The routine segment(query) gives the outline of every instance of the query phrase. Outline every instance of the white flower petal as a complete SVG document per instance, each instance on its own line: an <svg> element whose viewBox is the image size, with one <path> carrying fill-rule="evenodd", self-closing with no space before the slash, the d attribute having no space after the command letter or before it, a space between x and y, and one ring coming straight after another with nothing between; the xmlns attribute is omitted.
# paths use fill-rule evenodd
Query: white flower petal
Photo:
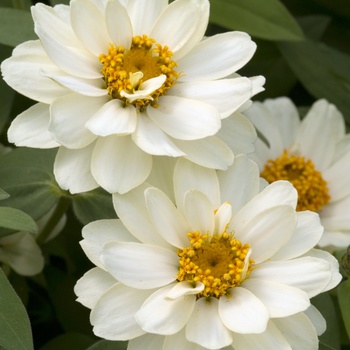
<svg viewBox="0 0 350 350"><path fill-rule="evenodd" d="M146 298L150 295L152 291L137 290L127 287L120 283L118 283L110 288L99 300L92 311L90 317L90 323L94 326L93 331L97 336L111 340L128 340L141 335L145 332L140 328L135 319L134 316Z"/></svg>
<svg viewBox="0 0 350 350"><path fill-rule="evenodd" d="M234 31L236 32L228 32L220 34L207 38L196 45L192 51L187 55L178 61L178 66L183 75L179 78L179 82L204 81L220 79L227 76L241 68L251 59L256 49L256 45L251 39L249 35L243 32Z"/></svg>
<svg viewBox="0 0 350 350"><path fill-rule="evenodd" d="M201 282L194 282L182 281L184 282L179 282L174 285L165 297L172 299L177 299L182 297L186 295L192 295L197 294L203 291L205 287L203 283Z"/></svg>
<svg viewBox="0 0 350 350"><path fill-rule="evenodd" d="M92 2L88 0L72 0L70 3L70 16L72 28L79 39L91 53L98 57L99 55L108 51L108 46L112 41L108 33L104 16Z"/></svg>
<svg viewBox="0 0 350 350"><path fill-rule="evenodd" d="M184 197L186 192L192 189L195 189L204 193L211 202L214 208L218 208L221 204L220 199L220 190L216 172L212 169L205 168L197 165L181 157L176 163L174 171L173 182L177 208L182 212L184 212Z"/></svg>
<svg viewBox="0 0 350 350"><path fill-rule="evenodd" d="M250 278L243 282L243 287L253 293L267 308L271 318L286 317L306 310L310 305L310 301L307 293L297 288L285 285L277 282L266 280Z"/></svg>
<svg viewBox="0 0 350 350"><path fill-rule="evenodd" d="M209 15L209 2L205 0L178 0L165 8L154 25L149 35L154 38L163 46L168 46L173 53L174 51L174 58L177 59L186 55L193 46L201 40L205 32L208 23Z"/></svg>
<svg viewBox="0 0 350 350"><path fill-rule="evenodd" d="M315 350L319 349L319 343L315 328L307 317L304 313L300 313L289 317L275 319L274 322L277 327L284 336L290 345L292 349L305 350Z"/></svg>
<svg viewBox="0 0 350 350"><path fill-rule="evenodd" d="M54 164L54 173L56 180L62 189L69 190L71 194L77 193L86 192L96 188L99 186L92 175L90 165L91 167L91 158L95 143L92 143L83 149L71 150L67 148L60 147L56 156Z"/></svg>
<svg viewBox="0 0 350 350"><path fill-rule="evenodd" d="M93 309L96 304L105 292L117 282L109 273L97 267L90 270L84 274L84 276L79 279L74 287L74 291L77 296L76 300L86 307Z"/></svg>
<svg viewBox="0 0 350 350"><path fill-rule="evenodd" d="M127 350L136 350L155 349L162 349L165 337L160 335L154 334L146 334L141 336L134 339L129 340Z"/></svg>
<svg viewBox="0 0 350 350"><path fill-rule="evenodd" d="M41 272L44 267L44 258L40 248L31 233L26 232L17 232L10 235L0 238L0 261L8 265L16 272L21 275L28 276L32 276Z"/></svg>
<svg viewBox="0 0 350 350"><path fill-rule="evenodd" d="M317 170L322 171L328 167L331 162L335 152L337 142L344 133L344 122L341 113L337 110L335 106L329 103L325 100L318 100L313 105L303 120L299 131L298 138L300 145L300 151L302 155L312 160ZM318 147L314 147L316 143Z"/></svg>
<svg viewBox="0 0 350 350"><path fill-rule="evenodd" d="M51 60L64 71L75 76L91 79L101 77L100 68L101 70L101 64L98 59L84 48L76 37L71 27L60 18L53 8L42 4L38 4L31 8L33 17L35 24L35 32L39 37L44 48Z"/></svg>
<svg viewBox="0 0 350 350"><path fill-rule="evenodd" d="M100 136L108 136L113 134L122 135L132 134L135 130L137 122L137 116L135 107L131 105L124 107L124 104L121 100L113 99L106 103L97 111L93 115L85 124L86 128L90 130L94 134Z"/></svg>
<svg viewBox="0 0 350 350"><path fill-rule="evenodd" d="M304 311L304 314L309 318L316 330L318 336L322 335L326 330L327 328L327 324L325 319L320 312L314 305L310 305L308 309Z"/></svg>
<svg viewBox="0 0 350 350"><path fill-rule="evenodd" d="M210 168L215 169L226 170L233 162L234 156L231 150L220 138L213 136L202 139L193 141L172 140L186 155L185 158L199 165Z"/></svg>
<svg viewBox="0 0 350 350"><path fill-rule="evenodd" d="M253 293L246 289L241 287L235 287L230 290L230 297L221 297L219 300L219 313L222 320L226 327L235 332L244 334L255 333L261 333L265 331L269 318L269 311L265 306Z"/></svg>
<svg viewBox="0 0 350 350"><path fill-rule="evenodd" d="M51 119L49 129L56 141L65 147L72 149L84 148L96 139L96 135L92 134L85 126L86 121L106 102L108 101L107 97L97 97L93 98L73 93L55 100L51 105L50 109Z"/></svg>
<svg viewBox="0 0 350 350"><path fill-rule="evenodd" d="M150 333L168 335L176 333L182 329L186 324L195 306L196 298L194 295L185 295L181 298L173 299L168 298L167 295L174 285L172 284L156 291L144 302L140 309L135 315L135 319L143 330Z"/></svg>
<svg viewBox="0 0 350 350"><path fill-rule="evenodd" d="M184 156L186 154L180 150L160 128L155 124L151 121L145 113L142 113L137 116L137 124L135 132L132 134L132 138L136 145L140 148L147 153L154 155L164 155L174 157Z"/></svg>
<svg viewBox="0 0 350 350"><path fill-rule="evenodd" d="M110 241L138 241L135 237L131 235L119 219L108 219L104 220L100 220L92 222L84 226L82 230L82 235L84 239L80 243L82 248L89 259L97 266L103 269L105 269L103 265L100 260L100 255L104 244Z"/></svg>
<svg viewBox="0 0 350 350"><path fill-rule="evenodd" d="M8 130L8 138L9 142L13 143L17 146L22 146L38 148L52 148L60 146L53 138L48 129L50 120L49 105L39 103L32 106L28 109L17 116L12 122Z"/></svg>
<svg viewBox="0 0 350 350"><path fill-rule="evenodd" d="M237 111L229 117L223 120L222 121L222 126L217 135L230 147L234 154L246 154L254 152L254 143L257 139L257 135L254 127L247 117Z"/></svg>
<svg viewBox="0 0 350 350"><path fill-rule="evenodd" d="M230 203L228 202L224 202L218 209L215 213L215 233L221 234L222 233L227 231L227 229L232 217L232 207Z"/></svg>
<svg viewBox="0 0 350 350"><path fill-rule="evenodd" d="M121 242L113 241L106 244L103 249L101 255L101 260L108 271L117 279L126 285L134 288L143 289L148 289L160 287L175 281L178 271L179 258L176 253L168 249L161 247L132 242Z"/></svg>
<svg viewBox="0 0 350 350"><path fill-rule="evenodd" d="M330 282L332 278L332 274L329 262L323 259L306 256L301 258L285 261L269 261L262 264L251 273L250 277L255 278L260 278L278 282L301 289L307 292L310 298L324 291L326 287Z"/></svg>
<svg viewBox="0 0 350 350"><path fill-rule="evenodd" d="M316 245L322 236L323 232L323 228L320 222L319 214L313 212L307 211L297 212L297 225L295 230L289 241L273 256L270 258L273 260L286 260L294 258L299 256L307 252Z"/></svg>
<svg viewBox="0 0 350 350"><path fill-rule="evenodd" d="M276 253L290 238L294 232L297 221L295 209L287 205L283 205L271 208L269 208L253 217L248 220L238 220L239 215L238 213L229 226L235 231L235 237L245 243L250 243L252 250L251 258L258 264L268 259Z"/></svg>
<svg viewBox="0 0 350 350"><path fill-rule="evenodd" d="M13 52L13 56L5 60L1 64L1 71L5 82L14 89L20 93L34 100L44 103L51 103L53 99L61 96L67 93L67 89L58 84L49 78L43 75L41 71L57 71L57 67L53 63L47 56L39 40L34 41L28 41L18 46Z"/></svg>
<svg viewBox="0 0 350 350"><path fill-rule="evenodd" d="M321 218L322 224L325 228L326 231L350 231L350 218L349 214L350 200L350 195L340 200L334 202L331 200L327 205L323 207L319 214ZM348 177L344 176L345 172L341 172L342 177Z"/></svg>
<svg viewBox="0 0 350 350"><path fill-rule="evenodd" d="M207 234L212 235L214 232L215 223L214 214L214 208L212 204L209 200L206 195L199 191L195 190L190 190L185 194L184 201L184 213L192 232L198 231L202 234Z"/></svg>
<svg viewBox="0 0 350 350"><path fill-rule="evenodd" d="M113 194L112 196L114 207L119 217L130 232L138 239L142 242L145 243L168 247L169 245L159 234L153 225L147 210L144 194L145 190L151 186L145 183L123 195Z"/></svg>
<svg viewBox="0 0 350 350"><path fill-rule="evenodd" d="M189 245L187 234L190 230L190 227L182 214L177 209L168 197L161 191L156 188L150 188L145 191L145 196L148 212L152 222L161 237L172 245L178 248L183 248Z"/></svg>
<svg viewBox="0 0 350 350"><path fill-rule="evenodd" d="M262 333L258 334L234 334L232 347L233 346L235 350L245 350L249 349L260 350L274 349L283 350L293 350L284 337L274 324L274 323L270 321L267 326L266 330Z"/></svg>
<svg viewBox="0 0 350 350"><path fill-rule="evenodd" d="M168 0L150 0L141 2L137 0L129 0L127 3L127 11L130 17L132 22L132 26L134 35L142 35L146 33L149 33L151 29L158 17L162 11L168 4Z"/></svg>
<svg viewBox="0 0 350 350"><path fill-rule="evenodd" d="M215 107L219 112L222 118L226 118L240 107L245 102L251 97L252 91L252 85L250 79L241 76L240 78L201 82L184 83L176 85L170 89L168 95L172 95L205 102Z"/></svg>
<svg viewBox="0 0 350 350"><path fill-rule="evenodd" d="M218 349L230 345L232 342L232 333L226 328L222 322L221 315L219 315L218 308L219 300L215 298L201 298L196 301L194 310L186 326L186 338L190 341L200 345L208 349Z"/></svg>
<svg viewBox="0 0 350 350"><path fill-rule="evenodd" d="M219 171L217 174L220 185L221 197L221 201L226 201L231 204L233 213L235 213L248 203L253 197L259 193L260 186L259 175L259 170L256 164L247 157L248 156L240 155L235 158L233 165L225 172Z"/></svg>
<svg viewBox="0 0 350 350"><path fill-rule="evenodd" d="M215 108L208 104L199 101L173 96L161 96L159 100L159 104L158 108L148 107L147 111L150 118L155 123L165 132L176 139L185 140L194 140L203 138L214 134L219 130L221 123L219 112Z"/></svg>
<svg viewBox="0 0 350 350"><path fill-rule="evenodd" d="M148 176L151 170L152 164L152 157L141 150L137 147L129 136L106 136L108 137L98 139L92 157L91 170L96 181L105 189L111 193L117 192L122 194L141 184Z"/></svg>

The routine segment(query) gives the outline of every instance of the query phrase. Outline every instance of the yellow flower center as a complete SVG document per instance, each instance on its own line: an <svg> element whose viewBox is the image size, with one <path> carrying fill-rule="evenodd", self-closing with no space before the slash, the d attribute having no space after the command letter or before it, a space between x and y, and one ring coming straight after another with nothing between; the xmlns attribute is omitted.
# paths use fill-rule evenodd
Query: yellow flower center
<svg viewBox="0 0 350 350"><path fill-rule="evenodd" d="M167 46L162 46L153 39L144 35L133 37L130 49L126 49L122 46L116 46L111 44L107 54L100 54L99 59L103 66L101 71L107 86L108 93L114 98L122 100L126 103L131 103L137 107L141 108L147 106L150 102L153 107L157 107L157 101L159 96L163 95L172 87L179 75L174 69L177 65L171 58L173 54ZM127 97L133 94L137 97L137 92L144 87L141 85L148 80L160 76L165 75L165 81L160 87L146 96L138 98L129 98Z"/></svg>
<svg viewBox="0 0 350 350"><path fill-rule="evenodd" d="M250 259L250 248L249 244L242 244L239 240L235 239L232 233L225 232L211 237L205 234L201 234L197 231L188 233L188 237L190 242L190 246L183 249L179 249L177 253L179 257L179 271L177 275L178 282L186 281L194 283L198 281L203 283L205 287L201 293L197 294L197 298L204 297L214 297L218 298L224 295L228 295L228 289L238 286L247 278L251 271L254 260Z"/></svg>
<svg viewBox="0 0 350 350"><path fill-rule="evenodd" d="M284 150L283 154L278 158L274 160L268 160L261 174L261 176L271 183L277 180L288 180L291 182L298 192L298 200L297 209L298 211L309 210L316 212L329 202L330 198L327 182L323 179L322 174L316 170L312 161L292 154L288 154L287 150Z"/></svg>

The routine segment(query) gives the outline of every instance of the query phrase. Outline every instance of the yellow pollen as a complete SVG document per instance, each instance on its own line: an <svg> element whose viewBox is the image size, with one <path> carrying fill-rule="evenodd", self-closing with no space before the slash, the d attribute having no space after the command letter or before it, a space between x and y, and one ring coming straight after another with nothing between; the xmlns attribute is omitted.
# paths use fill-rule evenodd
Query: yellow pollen
<svg viewBox="0 0 350 350"><path fill-rule="evenodd" d="M179 249L177 253L179 257L179 270L177 276L177 281L202 282L205 286L203 291L197 295L197 298L206 297L214 297L219 298L223 295L228 295L228 289L238 286L248 277L253 268L254 260L249 258L250 252L250 244L243 244L238 240L234 238L233 233L226 232L212 236L197 232L189 232L188 235L190 246L183 249Z"/></svg>
<svg viewBox="0 0 350 350"><path fill-rule="evenodd" d="M315 167L312 161L292 154L288 154L287 150L284 150L283 154L278 158L274 160L268 160L261 174L261 176L271 183L277 180L288 180L291 182L298 192L298 198L297 211L310 210L316 212L322 209L330 200L329 189L328 191L327 183L323 178L321 173L315 169Z"/></svg>
<svg viewBox="0 0 350 350"><path fill-rule="evenodd" d="M165 75L165 81L161 87L154 91L148 96L136 99L132 99L132 104L139 108L144 107L151 103L153 107L157 107L157 103L158 97L163 95L171 88L180 74L174 70L178 64L171 59L173 54L167 46L162 46L153 39L144 35L133 37L130 49L126 49L122 46L116 46L111 43L107 54L100 54L99 59L103 66L101 70L107 87L108 93L114 98L122 100L127 104L129 99L124 94L133 94L138 91L143 83L152 78L155 78L161 75ZM141 72L136 79L134 74Z"/></svg>

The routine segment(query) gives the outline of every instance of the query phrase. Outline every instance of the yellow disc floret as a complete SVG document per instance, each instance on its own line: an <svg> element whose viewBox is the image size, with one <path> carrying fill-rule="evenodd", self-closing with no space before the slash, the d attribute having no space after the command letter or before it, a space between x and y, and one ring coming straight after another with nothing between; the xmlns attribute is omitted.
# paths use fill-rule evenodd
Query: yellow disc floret
<svg viewBox="0 0 350 350"><path fill-rule="evenodd" d="M131 103L140 108L152 103L152 106L156 107L158 97L165 94L173 85L180 74L174 70L177 65L172 59L173 54L167 46L162 46L153 39L144 35L133 37L131 46L128 50L121 46L110 45L108 54L100 54L99 59L103 66L101 72L106 83L108 92L113 98L120 99L128 103L128 98L124 96L127 94L134 94L140 87L143 83L152 78L158 77L161 75L165 75L165 80L161 87L151 93L149 96L132 100Z"/></svg>
<svg viewBox="0 0 350 350"><path fill-rule="evenodd" d="M277 180L288 180L291 182L298 192L298 200L297 209L298 211L309 210L316 212L322 209L323 206L329 202L330 198L327 182L323 179L322 174L316 170L312 161L296 155L290 154L285 150L281 156L274 160L268 160L261 174L261 176L271 183Z"/></svg>
<svg viewBox="0 0 350 350"><path fill-rule="evenodd" d="M203 291L197 295L197 298L204 297L214 297L218 298L224 295L228 295L228 289L238 286L247 278L251 271L254 261L249 258L250 254L250 248L249 244L243 244L238 240L234 238L233 234L226 232L212 236L200 233L198 231L188 233L188 237L190 242L190 246L183 249L178 249L179 263L180 267L177 277L177 281L202 282L205 286Z"/></svg>

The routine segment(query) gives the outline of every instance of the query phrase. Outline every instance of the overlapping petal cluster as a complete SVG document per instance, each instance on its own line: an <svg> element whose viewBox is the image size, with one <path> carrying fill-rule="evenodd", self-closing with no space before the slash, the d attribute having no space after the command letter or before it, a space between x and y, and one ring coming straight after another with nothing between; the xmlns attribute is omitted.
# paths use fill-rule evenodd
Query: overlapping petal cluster
<svg viewBox="0 0 350 350"><path fill-rule="evenodd" d="M154 156L184 157L203 166L223 170L233 163L233 153L223 140L216 135L221 126L221 120L236 112L227 127L245 132L245 139L238 138L236 147L237 151L251 150L256 134L251 124L239 111L254 94L262 90L264 79L260 77L250 79L233 74L250 60L257 46L246 33L230 32L203 39L209 16L209 0L177 0L168 5L168 1L160 0L137 1L71 0L70 6L58 5L53 8L42 4L31 7L38 40L28 41L15 48L11 57L2 63L1 68L4 80L17 91L39 102L15 118L8 132L9 141L19 146L42 148L59 147L54 166L55 177L61 187L73 193L83 192L101 186L110 192L124 193L142 183L150 173Z"/></svg>
<svg viewBox="0 0 350 350"><path fill-rule="evenodd" d="M348 211L350 204L350 179L347 175L350 164L350 140L346 133L344 120L342 115L336 107L325 100L320 100L314 103L307 113L304 119L300 119L299 113L290 99L284 97L275 99L269 99L263 102L255 102L246 114L254 124L265 140L257 139L256 150L252 157L257 163L262 172L268 162L290 156L305 160L299 170L285 173L284 179L294 181L295 185L300 187L299 200L304 199L304 208L318 212L325 230L322 238L318 243L322 248L333 249L346 248L350 243L350 219ZM292 166L285 163L284 168ZM311 174L310 166L315 169Z"/></svg>
<svg viewBox="0 0 350 350"><path fill-rule="evenodd" d="M235 158L234 164L226 172L219 172L193 164L182 158L177 161L174 172L173 188L164 192L146 183L124 195L113 194L113 202L120 219L94 221L83 228L82 248L96 267L87 272L74 287L79 301L92 310L90 318L96 335L113 340L129 340L129 349L220 349L230 347L236 350L296 349L301 350L318 349L318 334L325 330L324 320L317 310L310 305L310 298L336 286L341 279L336 259L328 253L313 248L322 236L323 231L318 214L308 211L296 212L297 192L288 181L278 181L262 189L264 183L260 181L258 166L244 155ZM221 250L220 254L211 254L218 246ZM215 287L221 283L220 291ZM185 251L188 260L183 259ZM184 279L184 269L188 277Z"/></svg>

